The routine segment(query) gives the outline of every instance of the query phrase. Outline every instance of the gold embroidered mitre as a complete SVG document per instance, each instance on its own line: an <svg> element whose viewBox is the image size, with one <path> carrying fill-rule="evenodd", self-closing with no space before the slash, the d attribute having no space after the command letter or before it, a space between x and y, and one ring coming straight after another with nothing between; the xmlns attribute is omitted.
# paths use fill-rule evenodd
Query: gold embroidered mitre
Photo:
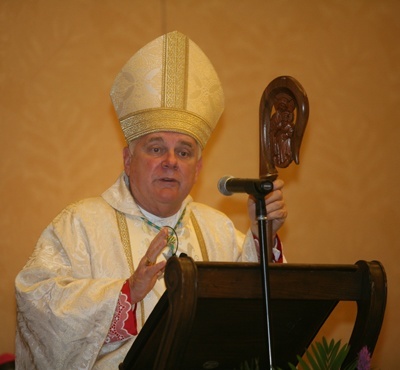
<svg viewBox="0 0 400 370"><path fill-rule="evenodd" d="M224 109L224 100L223 91L217 73L208 58L200 48L186 36L181 33L174 31L160 37L141 48L125 65L114 81L110 95L125 137L128 143L137 138L153 132L168 131L183 133L191 136L204 148Z"/></svg>

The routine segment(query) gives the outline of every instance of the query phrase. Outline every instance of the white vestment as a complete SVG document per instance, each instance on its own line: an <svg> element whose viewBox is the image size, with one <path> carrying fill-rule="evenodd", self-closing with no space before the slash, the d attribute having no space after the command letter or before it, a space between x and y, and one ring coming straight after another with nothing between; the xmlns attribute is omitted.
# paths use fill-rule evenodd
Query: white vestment
<svg viewBox="0 0 400 370"><path fill-rule="evenodd" d="M120 342L104 343L112 321L122 286L131 274L122 239L129 237L133 268L144 255L150 243L159 231L147 222L130 193L123 174L101 197L87 199L73 204L63 210L43 232L29 261L16 278L17 317L16 358L17 369L55 370L60 369L117 369L136 337ZM182 252L199 261L203 260L202 253L191 217L192 212L200 227L210 261L257 261L257 254L250 230L246 236L239 232L223 213L202 204L194 203L189 195L181 208L180 215L185 208L184 216L176 229L179 242L178 256ZM164 282L161 278L137 309L138 330L143 326L142 318L146 319L165 290ZM117 221L116 210L125 216L129 235L123 235ZM159 261L166 257L160 255Z"/></svg>

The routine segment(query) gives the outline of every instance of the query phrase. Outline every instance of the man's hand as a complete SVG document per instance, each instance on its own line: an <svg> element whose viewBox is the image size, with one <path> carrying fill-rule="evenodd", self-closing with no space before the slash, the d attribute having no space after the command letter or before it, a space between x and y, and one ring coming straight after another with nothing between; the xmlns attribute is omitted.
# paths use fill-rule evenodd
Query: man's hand
<svg viewBox="0 0 400 370"><path fill-rule="evenodd" d="M285 204L282 191L284 184L282 180L278 179L273 182L274 190L265 197L265 200L268 220L271 221L272 219L272 236L274 240L277 232L281 227L285 221L287 214L286 204ZM258 223L256 219L256 208L255 199L251 196L249 196L248 203L248 211L251 222L251 230L253 234L258 237Z"/></svg>
<svg viewBox="0 0 400 370"><path fill-rule="evenodd" d="M131 298L132 304L139 302L148 294L154 286L158 277L162 275L167 261L162 261L158 263L154 263L159 255L166 246L167 243L168 229L164 227L156 236L151 243L145 255L140 261L133 275L129 278L129 282L131 293Z"/></svg>

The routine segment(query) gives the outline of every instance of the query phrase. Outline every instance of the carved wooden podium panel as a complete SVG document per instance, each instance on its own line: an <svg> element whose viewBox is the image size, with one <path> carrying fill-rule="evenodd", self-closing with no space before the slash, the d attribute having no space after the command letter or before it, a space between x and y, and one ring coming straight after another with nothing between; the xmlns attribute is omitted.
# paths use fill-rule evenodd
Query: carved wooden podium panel
<svg viewBox="0 0 400 370"><path fill-rule="evenodd" d="M165 274L167 290L153 311L120 367L121 370L148 369L166 370L239 369L241 363L257 358L260 362L260 369L264 369L267 360L265 352L266 345L265 322L263 309L260 264L250 263L195 263L190 257L180 258L173 257L168 262ZM380 262L359 261L354 265L314 265L274 264L269 266L271 300L270 304L272 323L272 350L274 367L288 368L288 362L297 363L295 355L302 355L339 301L356 301L358 309L353 331L349 343L351 348L346 361L353 359L365 344L373 352L382 324L386 303L386 275Z"/></svg>

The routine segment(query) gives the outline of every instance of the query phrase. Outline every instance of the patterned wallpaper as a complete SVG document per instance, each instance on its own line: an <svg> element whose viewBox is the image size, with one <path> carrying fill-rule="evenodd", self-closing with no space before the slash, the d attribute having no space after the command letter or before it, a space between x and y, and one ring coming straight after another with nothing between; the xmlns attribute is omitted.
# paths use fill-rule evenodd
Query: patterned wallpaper
<svg viewBox="0 0 400 370"><path fill-rule="evenodd" d="M339 0L294 2L287 0L150 0L146 1L104 0L38 0L18 1L2 0L0 4L0 191L2 210L0 218L0 266L1 274L0 315L3 319L0 337L0 353L14 350L15 307L12 281L29 256L42 230L65 205L81 198L100 194L115 180L122 168L122 148L124 144L108 94L114 78L122 66L137 49L164 32L176 29L189 35L209 56L220 76L226 95L226 110L204 153L203 173L193 192L194 197L229 214L241 231L247 229L245 196L221 197L216 188L218 179L227 174L242 177L258 177L258 106L263 90L274 77L289 74L299 80L307 92L310 102L310 119L300 153L300 164L280 171L280 177L286 182L285 193L290 215L281 233L289 262L332 263L353 263L359 259L378 259L385 265L389 282L389 298L386 318L373 362L382 369L395 368L396 345L400 339L400 327L396 319L400 298L398 261L399 257L399 158L400 48L397 38L400 34L398 18L400 3L394 0ZM326 336L345 337L348 333L353 309L345 305L337 313L344 325L327 324Z"/></svg>

